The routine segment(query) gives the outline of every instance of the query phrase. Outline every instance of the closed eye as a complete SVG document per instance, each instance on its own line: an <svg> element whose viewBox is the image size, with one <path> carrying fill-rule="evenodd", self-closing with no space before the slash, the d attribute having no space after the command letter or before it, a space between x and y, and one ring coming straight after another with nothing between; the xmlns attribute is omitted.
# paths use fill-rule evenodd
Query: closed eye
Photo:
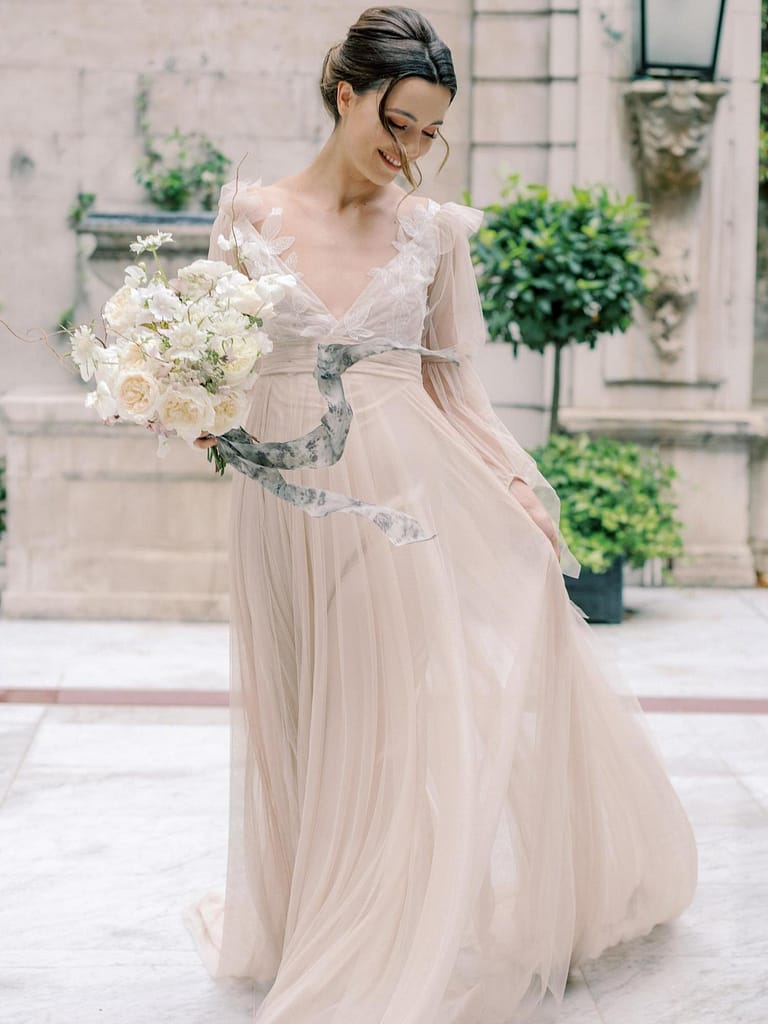
<svg viewBox="0 0 768 1024"><path fill-rule="evenodd" d="M405 124L399 124L391 120L388 121L391 128L401 132L407 130L409 126ZM431 140L434 140L438 132L431 132L423 131L422 134Z"/></svg>

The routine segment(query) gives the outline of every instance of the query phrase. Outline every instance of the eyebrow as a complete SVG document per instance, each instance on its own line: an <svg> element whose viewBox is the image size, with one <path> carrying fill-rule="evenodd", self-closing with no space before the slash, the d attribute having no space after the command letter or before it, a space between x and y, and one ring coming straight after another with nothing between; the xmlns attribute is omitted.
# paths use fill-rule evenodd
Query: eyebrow
<svg viewBox="0 0 768 1024"><path fill-rule="evenodd" d="M418 120L413 114L398 108L388 108L389 111L399 114L415 122ZM437 120L430 123L430 125L442 125L444 122L441 120Z"/></svg>

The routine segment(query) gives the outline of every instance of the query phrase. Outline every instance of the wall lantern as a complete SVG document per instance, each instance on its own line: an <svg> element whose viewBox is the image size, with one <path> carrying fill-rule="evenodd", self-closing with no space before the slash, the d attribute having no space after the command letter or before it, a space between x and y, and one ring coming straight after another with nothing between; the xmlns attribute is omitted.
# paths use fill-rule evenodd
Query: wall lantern
<svg viewBox="0 0 768 1024"><path fill-rule="evenodd" d="M726 0L640 0L640 54L637 72L638 77L693 78L714 81Z"/></svg>

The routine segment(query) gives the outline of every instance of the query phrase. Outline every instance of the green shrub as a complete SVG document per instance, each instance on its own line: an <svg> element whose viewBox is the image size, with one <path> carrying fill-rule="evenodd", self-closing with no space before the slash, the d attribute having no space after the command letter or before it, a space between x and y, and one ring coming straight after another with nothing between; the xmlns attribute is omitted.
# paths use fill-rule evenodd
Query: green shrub
<svg viewBox="0 0 768 1024"><path fill-rule="evenodd" d="M565 540L578 562L594 572L604 572L619 555L632 566L640 567L650 558L670 559L682 552L681 523L675 518L676 506L671 492L675 471L671 466L665 465L657 454L636 444L620 442L606 438L591 439L586 435L574 436L552 435L546 444L532 451L541 471L558 493L561 501L561 529Z"/></svg>
<svg viewBox="0 0 768 1024"><path fill-rule="evenodd" d="M205 137L196 133L184 134L177 129L163 140L154 140L147 135L145 139L145 155L135 171L136 179L144 188L152 202L162 209L172 211L182 210L194 199L198 200L203 209L210 210L215 208L221 186L225 182L231 161Z"/></svg>

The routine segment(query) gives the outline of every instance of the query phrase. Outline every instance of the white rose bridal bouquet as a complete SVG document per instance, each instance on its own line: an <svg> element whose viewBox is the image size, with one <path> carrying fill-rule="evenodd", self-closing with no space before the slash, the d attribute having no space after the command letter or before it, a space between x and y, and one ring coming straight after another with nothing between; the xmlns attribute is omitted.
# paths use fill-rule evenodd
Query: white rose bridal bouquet
<svg viewBox="0 0 768 1024"><path fill-rule="evenodd" d="M274 304L295 281L290 275L269 275L254 279L228 263L200 259L178 271L174 279L168 280L157 251L173 239L170 233L162 232L138 238L130 247L135 254L152 253L156 267L151 276L143 260L126 268L124 284L106 303L101 312L106 336L98 337L92 326L82 325L71 331L71 355L84 381L95 380L96 387L85 400L107 423L123 419L149 428L159 436L158 452L163 454L169 436L177 435L191 445L202 433L221 435L240 424L247 405L247 395L256 379L258 358L273 347L264 325L274 313Z"/></svg>
<svg viewBox="0 0 768 1024"><path fill-rule="evenodd" d="M168 279L157 251L173 239L167 231L140 237L130 246L136 257L150 252L155 264L152 274L141 259L126 268L124 285L103 305L103 337L89 324L70 329L71 356L84 381L96 384L85 400L107 424L121 420L147 427L158 436L158 455L165 452L169 437L178 436L190 445L202 434L215 435L217 444L207 451L221 474L227 464L250 477L279 497L319 517L338 511L360 515L374 522L395 545L430 539L416 519L404 513L325 490L289 484L279 470L333 465L342 455L353 413L344 396L341 373L360 359L406 345L385 341L319 345L315 378L329 408L318 427L300 439L261 443L242 428L251 390L257 378L259 358L273 348L267 328L276 306L297 282L291 274L254 275L248 259L248 244L236 226L230 238L219 237L220 248L233 253L233 264L199 258ZM455 361L453 353L446 351L444 358Z"/></svg>

